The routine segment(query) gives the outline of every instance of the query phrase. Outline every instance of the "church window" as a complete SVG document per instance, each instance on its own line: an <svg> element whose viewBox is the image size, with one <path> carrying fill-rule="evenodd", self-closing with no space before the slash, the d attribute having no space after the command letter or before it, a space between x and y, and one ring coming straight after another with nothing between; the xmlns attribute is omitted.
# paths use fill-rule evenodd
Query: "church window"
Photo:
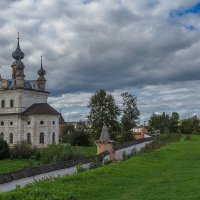
<svg viewBox="0 0 200 200"><path fill-rule="evenodd" d="M56 143L55 142L55 132L53 132L52 135L52 144Z"/></svg>
<svg viewBox="0 0 200 200"><path fill-rule="evenodd" d="M27 125L30 125L32 123L29 121L27 121Z"/></svg>
<svg viewBox="0 0 200 200"><path fill-rule="evenodd" d="M55 121L53 121L52 123L54 126L55 122Z"/></svg>
<svg viewBox="0 0 200 200"><path fill-rule="evenodd" d="M27 133L27 143L30 144L31 144L31 134L29 133Z"/></svg>
<svg viewBox="0 0 200 200"><path fill-rule="evenodd" d="M2 120L1 122L1 126L4 126L4 122Z"/></svg>
<svg viewBox="0 0 200 200"><path fill-rule="evenodd" d="M10 133L9 140L10 144L13 144L13 133Z"/></svg>
<svg viewBox="0 0 200 200"><path fill-rule="evenodd" d="M44 144L44 133L42 131L40 134L39 142L40 144Z"/></svg>
<svg viewBox="0 0 200 200"><path fill-rule="evenodd" d="M1 108L4 108L5 106L5 100L2 100L1 103Z"/></svg>
<svg viewBox="0 0 200 200"><path fill-rule="evenodd" d="M14 100L12 98L10 101L10 107L14 107Z"/></svg>
<svg viewBox="0 0 200 200"><path fill-rule="evenodd" d="M43 125L44 123L44 121L40 121L40 124Z"/></svg>
<svg viewBox="0 0 200 200"><path fill-rule="evenodd" d="M12 120L10 123L11 127L13 124Z"/></svg>
<svg viewBox="0 0 200 200"><path fill-rule="evenodd" d="M5 133L1 132L0 137L0 139L4 139L4 134Z"/></svg>

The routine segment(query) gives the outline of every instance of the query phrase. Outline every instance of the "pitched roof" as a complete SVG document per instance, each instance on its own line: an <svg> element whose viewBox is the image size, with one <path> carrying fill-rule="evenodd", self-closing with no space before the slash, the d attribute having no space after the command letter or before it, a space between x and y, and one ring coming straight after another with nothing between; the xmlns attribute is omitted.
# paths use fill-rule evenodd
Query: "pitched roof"
<svg viewBox="0 0 200 200"><path fill-rule="evenodd" d="M46 103L37 103L39 104L34 104L22 113L22 114L27 115L36 114L40 114L55 115L60 115L60 113L48 104Z"/></svg>
<svg viewBox="0 0 200 200"><path fill-rule="evenodd" d="M98 140L103 141L109 141L110 140L110 136L108 130L108 128L105 123L102 128L102 133L101 131L100 139Z"/></svg>

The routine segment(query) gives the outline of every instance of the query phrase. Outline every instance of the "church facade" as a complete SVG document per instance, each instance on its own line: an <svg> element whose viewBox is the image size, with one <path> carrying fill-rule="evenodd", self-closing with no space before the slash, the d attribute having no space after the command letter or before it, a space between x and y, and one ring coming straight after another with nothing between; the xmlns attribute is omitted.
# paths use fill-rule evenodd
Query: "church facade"
<svg viewBox="0 0 200 200"><path fill-rule="evenodd" d="M45 147L53 143L58 143L59 139L59 123L60 113L57 111L47 103L49 92L46 91L46 81L45 76L46 72L44 69L41 56L41 65L38 71L38 80L26 80L25 77L24 70L25 66L22 60L24 58L24 54L21 50L18 36L17 48L12 54L14 61L11 66L12 70L12 79L5 79L0 76L0 137L7 141L7 143L11 146L15 144L19 141L25 140L29 143L35 146L40 147Z"/></svg>

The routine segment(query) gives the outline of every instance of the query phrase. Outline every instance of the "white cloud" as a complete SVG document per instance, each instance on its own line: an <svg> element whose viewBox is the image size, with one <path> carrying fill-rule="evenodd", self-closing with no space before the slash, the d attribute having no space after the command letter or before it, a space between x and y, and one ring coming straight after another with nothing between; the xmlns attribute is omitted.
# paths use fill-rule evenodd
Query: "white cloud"
<svg viewBox="0 0 200 200"><path fill-rule="evenodd" d="M120 92L127 89L138 96L144 119L148 117L150 112L159 112L177 109L185 115L192 113L197 113L198 101L192 97L196 84L200 77L199 68L200 59L198 53L200 49L200 29L199 16L191 13L180 17L171 16L171 13L191 7L200 1L194 0L168 0L143 0L137 1L129 0L125 1L117 0L99 0L87 1L75 0L71 1L65 0L60 1L52 0L31 0L12 1L1 0L0 5L0 42L1 46L0 53L0 61L2 77L11 78L11 70L10 66L12 62L11 53L15 50L17 33L19 30L21 47L26 56L23 61L26 67L25 71L27 79L36 79L40 61L40 53L44 54L44 65L47 72L47 86L52 95L49 102L58 109L62 108L67 112L75 112L73 119L81 117L88 112L86 108L89 96L99 88L104 88L113 93L120 104ZM70 113L65 117L70 120ZM196 30L190 30L191 25Z"/></svg>

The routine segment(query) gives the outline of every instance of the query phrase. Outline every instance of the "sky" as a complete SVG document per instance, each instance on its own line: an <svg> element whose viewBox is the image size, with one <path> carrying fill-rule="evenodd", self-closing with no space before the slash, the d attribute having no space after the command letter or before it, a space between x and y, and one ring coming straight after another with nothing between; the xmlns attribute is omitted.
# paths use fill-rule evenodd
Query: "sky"
<svg viewBox="0 0 200 200"><path fill-rule="evenodd" d="M42 53L44 67L46 71L47 89L51 92L48 102L58 110L62 110L62 114L66 121L75 121L84 120L89 111L87 107L90 98L98 89L102 88L115 97L117 105L121 106L122 100L120 94L126 91L137 96L139 109L141 113L140 122L147 121L152 113L170 113L174 111L179 112L181 118L199 115L200 99L200 1L192 0L86 0L0 0L0 71L2 78L11 78L11 66L13 59L10 54L16 49L17 37L17 32L20 32L20 46L25 55L24 61L26 79L38 79L37 71L40 66L40 57Z"/></svg>

